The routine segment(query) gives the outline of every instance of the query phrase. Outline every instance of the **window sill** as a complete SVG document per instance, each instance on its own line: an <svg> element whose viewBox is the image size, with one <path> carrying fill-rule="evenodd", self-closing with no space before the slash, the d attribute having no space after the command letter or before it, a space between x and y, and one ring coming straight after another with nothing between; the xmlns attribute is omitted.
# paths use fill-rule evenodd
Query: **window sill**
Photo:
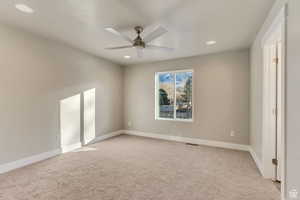
<svg viewBox="0 0 300 200"><path fill-rule="evenodd" d="M175 119L161 118L156 118L155 120L163 121L167 121L180 122L192 123L195 121L192 119Z"/></svg>

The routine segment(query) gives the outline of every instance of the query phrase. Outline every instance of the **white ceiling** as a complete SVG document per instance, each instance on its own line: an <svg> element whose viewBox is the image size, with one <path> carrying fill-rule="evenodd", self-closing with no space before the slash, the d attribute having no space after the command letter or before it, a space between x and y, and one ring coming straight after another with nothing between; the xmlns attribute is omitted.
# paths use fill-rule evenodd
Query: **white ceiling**
<svg viewBox="0 0 300 200"><path fill-rule="evenodd" d="M1 0L0 9L0 19L2 22L18 26L35 33L69 44L74 47L78 48L121 64L129 64L185 57L222 51L249 47L268 13L275 0ZM143 58L138 58L135 51L132 49L111 51L103 49L106 47L128 45L123 40L105 31L103 27L113 27L133 37L134 37L134 31L128 31L138 24L147 27L144 34L151 32L156 26L161 25L166 28L169 32L160 38L154 41L153 44L167 46L176 48L173 52L166 52L158 50L146 50ZM28 5L36 11L33 14L29 15L16 10L15 3L23 3ZM206 46L205 42L209 40L216 40L217 44L213 46ZM129 54L132 58L127 60L122 57Z"/></svg>

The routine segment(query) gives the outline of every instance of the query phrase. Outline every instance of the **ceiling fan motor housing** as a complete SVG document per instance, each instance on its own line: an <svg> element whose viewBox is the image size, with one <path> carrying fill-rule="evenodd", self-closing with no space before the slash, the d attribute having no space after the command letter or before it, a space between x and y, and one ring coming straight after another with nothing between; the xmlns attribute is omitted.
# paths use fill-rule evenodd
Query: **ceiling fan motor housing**
<svg viewBox="0 0 300 200"><path fill-rule="evenodd" d="M145 42L144 42L140 36L138 36L134 41L134 42L133 46L139 48L145 48L146 46Z"/></svg>

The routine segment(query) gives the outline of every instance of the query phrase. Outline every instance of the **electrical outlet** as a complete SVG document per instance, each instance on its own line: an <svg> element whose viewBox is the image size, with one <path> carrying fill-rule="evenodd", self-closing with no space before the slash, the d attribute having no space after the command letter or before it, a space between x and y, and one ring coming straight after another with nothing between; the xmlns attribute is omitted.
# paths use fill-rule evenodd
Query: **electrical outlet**
<svg viewBox="0 0 300 200"><path fill-rule="evenodd" d="M132 122L130 121L128 121L128 127L130 128L132 126Z"/></svg>
<svg viewBox="0 0 300 200"><path fill-rule="evenodd" d="M293 189L289 191L289 197L292 199L297 199L298 197L298 191L295 189Z"/></svg>
<svg viewBox="0 0 300 200"><path fill-rule="evenodd" d="M233 130L231 130L230 135L232 137L236 136L235 135L235 131Z"/></svg>

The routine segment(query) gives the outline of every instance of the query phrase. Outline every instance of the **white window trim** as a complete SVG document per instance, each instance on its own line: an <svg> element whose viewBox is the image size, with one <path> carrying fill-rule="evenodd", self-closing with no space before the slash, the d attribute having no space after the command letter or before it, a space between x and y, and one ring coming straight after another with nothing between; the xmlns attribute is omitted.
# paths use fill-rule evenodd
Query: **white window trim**
<svg viewBox="0 0 300 200"><path fill-rule="evenodd" d="M187 122L191 123L194 122L194 95L194 81L195 83L194 74L194 70L192 69L184 69L184 70L166 71L156 72L155 75L155 120L168 121ZM184 119L176 118L176 73L180 73L181 72L192 72L192 119ZM167 73L174 73L175 75L174 87L175 91L174 96L175 94L174 103L174 117L172 118L160 118L159 115L159 105L158 107L159 101L159 93L158 95L159 82L158 78L160 74L164 74Z"/></svg>

